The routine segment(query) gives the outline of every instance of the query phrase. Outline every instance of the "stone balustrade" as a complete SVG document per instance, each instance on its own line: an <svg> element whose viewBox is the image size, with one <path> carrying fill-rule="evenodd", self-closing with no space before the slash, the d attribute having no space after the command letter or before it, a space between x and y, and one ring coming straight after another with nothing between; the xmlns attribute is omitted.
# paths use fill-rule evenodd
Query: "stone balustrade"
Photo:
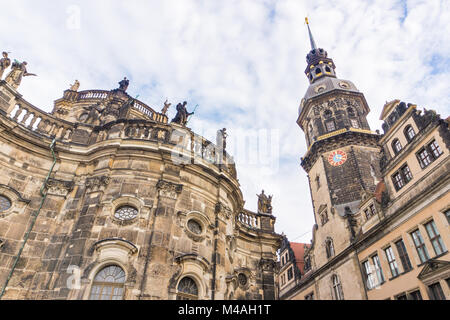
<svg viewBox="0 0 450 320"><path fill-rule="evenodd" d="M218 147L205 138L186 129L177 129L173 130L173 128L150 123L143 121L138 122L135 120L131 120L132 123L126 123L121 133L121 138L125 139L152 140L172 144L175 152L182 152L188 155L195 162L202 159L210 163L221 167L221 169L228 172L234 177L236 177L236 171L233 158L226 153L221 151Z"/></svg>
<svg viewBox="0 0 450 320"><path fill-rule="evenodd" d="M16 105L7 116L22 126L27 128L32 131L48 137L54 137L58 140L66 141L70 140L73 130L73 124L64 120L60 120L32 105L23 99L17 101Z"/></svg>
<svg viewBox="0 0 450 320"><path fill-rule="evenodd" d="M240 213L236 216L236 218L239 222L247 227L254 229L259 229L261 228L260 219L259 215L256 214L249 211L245 211Z"/></svg>
<svg viewBox="0 0 450 320"><path fill-rule="evenodd" d="M77 92L78 96L77 94L76 100L79 101L90 99L104 99L108 97L109 91L101 90L87 90L85 91Z"/></svg>
<svg viewBox="0 0 450 320"><path fill-rule="evenodd" d="M79 102L87 102L94 103L107 98L111 95L113 91L99 90L87 90L78 92L76 91L66 90L64 93L64 99ZM165 115L157 112L143 102L133 98L132 107L135 109L146 115L151 119L157 122L164 123L168 123L168 117Z"/></svg>

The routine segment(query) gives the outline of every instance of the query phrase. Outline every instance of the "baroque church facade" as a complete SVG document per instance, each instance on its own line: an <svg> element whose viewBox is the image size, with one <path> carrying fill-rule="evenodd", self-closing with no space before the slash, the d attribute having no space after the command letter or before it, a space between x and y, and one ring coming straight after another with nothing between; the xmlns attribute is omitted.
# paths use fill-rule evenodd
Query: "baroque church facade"
<svg viewBox="0 0 450 320"><path fill-rule="evenodd" d="M129 96L126 91L130 81L125 78L119 83L120 87L113 90L80 90L78 81L57 100L51 113L46 113L25 100L17 90L23 77L27 75L25 65L16 63L5 81L0 79L0 265L1 299L218 299L276 299L276 253L282 237L274 232L275 218L272 214L271 198L262 193L258 201L258 212L246 211L233 159L225 150L226 130L221 130L216 145L186 127L189 114L185 103L177 105L177 116L170 124L166 113L171 104L166 103L162 111L158 112L144 103Z"/></svg>
<svg viewBox="0 0 450 320"><path fill-rule="evenodd" d="M443 119L432 110L419 111L416 106L396 100L386 103L382 110L383 134L371 130L366 118L369 108L366 100L351 81L337 79L334 63L325 50L316 46L307 20L311 49L307 56L307 67L305 72L310 84L300 105L297 123L304 132L308 148L301 160L301 165L308 175L315 220L311 244L304 250L304 272L294 272L288 282L279 279L278 287L280 299L306 300L381 299L450 299L450 256L447 250L450 245L450 143L449 118ZM299 259L290 253L292 245L285 239L279 256L287 258L280 264L283 270L294 264L292 259Z"/></svg>

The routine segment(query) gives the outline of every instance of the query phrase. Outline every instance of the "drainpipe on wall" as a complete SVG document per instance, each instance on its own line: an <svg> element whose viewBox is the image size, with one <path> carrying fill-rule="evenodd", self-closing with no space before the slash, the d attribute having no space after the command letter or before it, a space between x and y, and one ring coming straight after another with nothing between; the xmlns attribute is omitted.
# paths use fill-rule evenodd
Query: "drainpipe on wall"
<svg viewBox="0 0 450 320"><path fill-rule="evenodd" d="M53 157L53 161L52 165L42 186L41 187L40 192L42 199L38 211L32 215L32 220L30 225L24 237L22 245L18 253L11 269L4 285L0 294L0 300L1 300L6 290L6 288L10 280L18 262L21 256L23 250L26 244L30 234L34 226L41 209L42 209L44 203L47 196L47 192L44 193L48 181L53 170L57 160L54 152L54 148L56 140L55 137L49 146Z"/></svg>
<svg viewBox="0 0 450 320"><path fill-rule="evenodd" d="M213 273L211 293L211 300L215 300L216 282L216 278L217 258L217 246L219 230L219 222L218 218L219 212L215 212L215 222L214 239L215 237L214 243L213 264ZM217 198L218 203L220 203L220 195L221 177L219 177L218 182L218 187ZM219 168L220 173L222 171L220 167Z"/></svg>

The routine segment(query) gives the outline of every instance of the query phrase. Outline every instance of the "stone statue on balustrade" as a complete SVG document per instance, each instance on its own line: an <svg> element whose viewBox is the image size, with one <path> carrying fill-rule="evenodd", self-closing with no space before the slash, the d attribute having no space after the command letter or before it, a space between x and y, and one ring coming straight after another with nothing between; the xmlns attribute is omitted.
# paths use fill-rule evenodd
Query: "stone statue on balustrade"
<svg viewBox="0 0 450 320"><path fill-rule="evenodd" d="M260 195L256 195L258 196L258 213L271 214L272 214L272 206L271 204L272 200L272 196L267 196L264 192L264 190L262 190L262 192Z"/></svg>
<svg viewBox="0 0 450 320"><path fill-rule="evenodd" d="M179 103L176 108L177 109L177 113L175 117L171 122L177 123L183 126L185 126L188 120L188 118L189 116L194 114L194 112L189 113L186 108L187 102L185 101L184 100L183 104Z"/></svg>
<svg viewBox="0 0 450 320"><path fill-rule="evenodd" d="M226 128L224 128L222 129L217 131L216 141L217 147L220 149L218 150L225 151L226 149L226 139L228 136L227 131L226 133Z"/></svg>
<svg viewBox="0 0 450 320"><path fill-rule="evenodd" d="M4 71L11 65L11 61L8 57L8 53L7 52L3 52L2 54L2 58L0 60L0 79L1 81Z"/></svg>
<svg viewBox="0 0 450 320"><path fill-rule="evenodd" d="M80 82L77 80L75 80L74 84L71 85L69 90L74 91L78 91L78 90L80 86Z"/></svg>
<svg viewBox="0 0 450 320"><path fill-rule="evenodd" d="M166 99L165 103L164 101L164 106L162 110L161 111L162 114L165 115L166 115L166 114L168 110L171 105L172 104L167 102L169 101Z"/></svg>
<svg viewBox="0 0 450 320"><path fill-rule="evenodd" d="M15 89L17 89L20 85L23 77L30 76L37 76L37 75L33 73L29 73L26 68L27 64L25 61L21 63L16 60L12 64L12 69L5 79L6 82Z"/></svg>
<svg viewBox="0 0 450 320"><path fill-rule="evenodd" d="M125 76L123 80L119 82L119 90L121 90L125 92L127 89L129 85L129 81Z"/></svg>

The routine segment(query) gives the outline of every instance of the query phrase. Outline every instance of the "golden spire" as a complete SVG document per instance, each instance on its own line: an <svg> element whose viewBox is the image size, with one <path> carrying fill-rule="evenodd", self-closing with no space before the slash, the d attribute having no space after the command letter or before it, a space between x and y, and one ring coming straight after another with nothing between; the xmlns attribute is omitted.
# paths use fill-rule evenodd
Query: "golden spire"
<svg viewBox="0 0 450 320"><path fill-rule="evenodd" d="M305 17L305 21L307 25L308 29L308 31L310 39L311 46L312 50L315 50L317 48L314 40L309 26L309 22L307 17Z"/></svg>

